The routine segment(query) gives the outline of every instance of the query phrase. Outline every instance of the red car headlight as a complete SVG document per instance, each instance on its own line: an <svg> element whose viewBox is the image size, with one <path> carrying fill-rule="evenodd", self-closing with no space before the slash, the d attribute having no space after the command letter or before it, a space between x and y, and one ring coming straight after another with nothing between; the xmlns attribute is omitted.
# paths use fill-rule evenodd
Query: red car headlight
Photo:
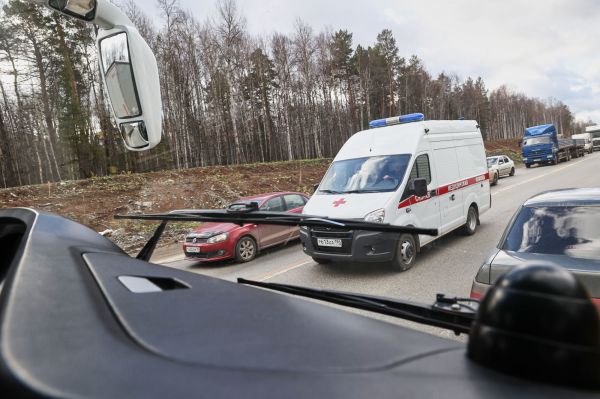
<svg viewBox="0 0 600 399"><path fill-rule="evenodd" d="M207 241L208 244L213 244L223 242L227 240L229 235L228 233L223 233L216 235L209 238Z"/></svg>

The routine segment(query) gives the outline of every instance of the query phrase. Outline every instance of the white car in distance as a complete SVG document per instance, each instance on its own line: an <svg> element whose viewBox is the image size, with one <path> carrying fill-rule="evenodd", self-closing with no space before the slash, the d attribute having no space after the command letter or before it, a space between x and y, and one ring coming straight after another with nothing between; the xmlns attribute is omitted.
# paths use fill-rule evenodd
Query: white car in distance
<svg viewBox="0 0 600 399"><path fill-rule="evenodd" d="M490 181L493 186L497 183L499 177L504 176L515 176L515 165L513 160L508 157L504 155L495 156L489 157L487 159L488 168L490 173Z"/></svg>

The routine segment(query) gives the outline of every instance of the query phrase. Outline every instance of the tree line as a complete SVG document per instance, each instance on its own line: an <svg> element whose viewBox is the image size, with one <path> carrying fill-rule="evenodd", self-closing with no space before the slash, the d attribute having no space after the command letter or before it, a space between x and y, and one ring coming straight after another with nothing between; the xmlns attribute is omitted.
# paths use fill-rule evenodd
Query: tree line
<svg viewBox="0 0 600 399"><path fill-rule="evenodd" d="M481 77L461 79L455 74L441 73L434 78L417 55L404 57L391 30L382 29L371 46L354 45L352 32L345 30L315 32L307 22L297 20L291 34L274 33L268 37L257 37L248 32L245 19L234 0L218 0L214 18L202 20L179 7L178 0L156 0L162 18L156 24L131 0L121 4L155 53L159 65L163 106L163 141L157 148L142 154L127 152L111 119L107 97L101 86L94 40L95 32L90 26L15 0L8 0L0 15L0 187L5 187L123 173L215 165L331 157L354 132L367 128L369 120L422 111L428 119L477 119L486 139L506 139L520 136L525 127L545 123L555 123L561 133L567 135L580 131L584 125L576 122L567 105L557 100L539 100L503 87L489 91Z"/></svg>

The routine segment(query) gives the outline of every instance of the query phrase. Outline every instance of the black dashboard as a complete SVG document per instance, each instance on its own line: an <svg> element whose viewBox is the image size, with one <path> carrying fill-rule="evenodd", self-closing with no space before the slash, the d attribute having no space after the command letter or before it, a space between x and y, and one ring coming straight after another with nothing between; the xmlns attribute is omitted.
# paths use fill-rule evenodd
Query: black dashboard
<svg viewBox="0 0 600 399"><path fill-rule="evenodd" d="M318 398L481 398L561 398L598 397L600 391L577 389L533 382L490 370L468 360L465 344L447 340L310 301L152 264L131 258L111 242L93 231L67 219L26 209L0 210L0 383L4 397L135 398L173 397Z"/></svg>

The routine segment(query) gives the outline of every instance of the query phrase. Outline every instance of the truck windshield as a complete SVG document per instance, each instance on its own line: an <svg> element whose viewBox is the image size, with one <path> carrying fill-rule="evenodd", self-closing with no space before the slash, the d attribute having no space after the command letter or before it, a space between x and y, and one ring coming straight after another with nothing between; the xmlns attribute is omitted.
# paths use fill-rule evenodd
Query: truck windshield
<svg viewBox="0 0 600 399"><path fill-rule="evenodd" d="M501 249L514 252L564 255L575 258L588 259L598 259L600 255L600 207L569 206L559 206L555 207L523 207L510 228Z"/></svg>
<svg viewBox="0 0 600 399"><path fill-rule="evenodd" d="M394 155L360 158L347 160L337 161L332 164L322 182L319 188L318 194L368 193L377 192L389 192L397 190L403 179L411 157L410 155L405 154L403 155Z"/></svg>
<svg viewBox="0 0 600 399"><path fill-rule="evenodd" d="M523 146L529 146L541 144L550 144L551 142L550 137L545 136L547 137L539 137L529 138L524 140Z"/></svg>

